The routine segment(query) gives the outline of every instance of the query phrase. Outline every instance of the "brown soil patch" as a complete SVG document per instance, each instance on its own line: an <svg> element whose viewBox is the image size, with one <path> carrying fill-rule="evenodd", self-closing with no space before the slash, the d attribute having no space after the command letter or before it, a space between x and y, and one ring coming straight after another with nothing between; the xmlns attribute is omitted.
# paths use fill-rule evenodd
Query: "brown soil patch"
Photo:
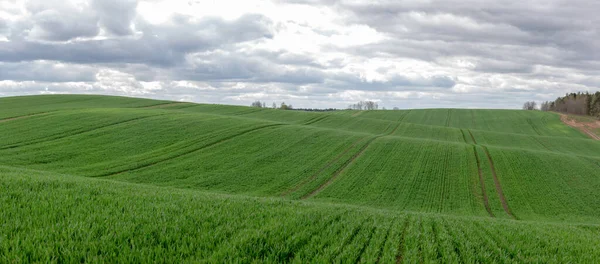
<svg viewBox="0 0 600 264"><path fill-rule="evenodd" d="M595 140L600 140L600 136L592 132L591 128L592 129L600 128L600 121L590 122L579 122L573 119L570 119L568 115L562 114L560 114L561 121L569 126L570 126L577 129L586 134Z"/></svg>

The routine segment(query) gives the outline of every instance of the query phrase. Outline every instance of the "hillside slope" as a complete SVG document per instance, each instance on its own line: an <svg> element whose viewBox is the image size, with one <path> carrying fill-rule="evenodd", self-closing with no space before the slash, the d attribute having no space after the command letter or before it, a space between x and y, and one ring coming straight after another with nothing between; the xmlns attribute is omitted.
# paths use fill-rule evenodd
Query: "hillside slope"
<svg viewBox="0 0 600 264"><path fill-rule="evenodd" d="M15 188L15 180L26 186L64 177L74 189L86 189L91 184L100 188L105 185L123 186L127 189L141 189L128 197L145 196L146 190L158 190L162 193L193 195L198 191L204 200L219 199L220 194L239 195L259 204L283 203L286 211L308 203L320 214L329 214L330 206L339 206L370 215L389 214L418 219L414 230L408 225L394 227L397 216L365 220L351 234L351 240L365 232L363 239L350 254L353 259L385 246L372 246L371 239L387 241L387 233L395 235L428 232L456 240L417 246L404 254L423 259L436 259L425 252L429 246L463 247L465 232L480 232L465 226L459 231L442 227L448 221L472 221L474 226L490 225L485 233L528 229L517 223L553 222L565 230L574 228L565 222L587 223L582 240L573 240L577 247L562 250L576 253L585 239L594 246L599 241L588 237L598 233L597 225L600 218L600 142L589 139L585 134L563 124L557 114L534 111L441 109L389 111L342 111L322 113L262 109L238 106L208 105L105 96L55 95L0 98L0 163L6 188L14 188L17 196L24 195L36 200L36 194L28 193L28 187ZM511 247L519 238L498 238L479 233L479 237L502 249L493 259L533 260ZM0 193L4 205L23 206L29 202ZM329 260L345 255L337 249L325 255L313 252L305 260L324 255ZM304 233L304 237L314 242L301 244L329 243L315 235ZM454 254L438 252L435 256L474 257L462 251ZM543 241L569 239L569 231ZM545 223L531 230L539 237ZM331 215L333 223L351 221ZM322 229L321 223L307 223L316 230ZM294 253L288 260L299 255L298 248L287 248ZM268 197L273 200L254 200L248 196ZM230 217L225 211L216 211L218 217ZM264 249L245 249L251 255ZM295 224L301 226L307 218L301 217ZM228 251L219 253L210 256L229 256ZM278 256L260 253L257 258ZM176 187L163 189L144 185ZM245 232L230 231L243 237ZM260 217L267 213L261 212L253 216ZM248 246L246 241L235 247ZM380 229L379 221L387 223ZM113 181L141 184L130 185Z"/></svg>
<svg viewBox="0 0 600 264"><path fill-rule="evenodd" d="M420 214L318 203L224 195L186 190L130 184L0 166L0 216L3 220L0 230L0 262L198 262L249 262L253 261L279 263L291 261L302 262L379 262L383 263L406 262L495 262L590 263L600 258L599 226L525 222L484 218L453 217L427 214Z"/></svg>

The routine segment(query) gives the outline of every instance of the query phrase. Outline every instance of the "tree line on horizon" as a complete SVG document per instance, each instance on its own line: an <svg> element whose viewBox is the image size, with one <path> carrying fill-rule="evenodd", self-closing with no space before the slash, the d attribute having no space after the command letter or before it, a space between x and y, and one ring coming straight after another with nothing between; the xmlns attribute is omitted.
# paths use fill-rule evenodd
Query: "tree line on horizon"
<svg viewBox="0 0 600 264"><path fill-rule="evenodd" d="M366 100L368 101L360 101L354 104L351 104L345 109L350 110L379 110L379 106L377 102ZM278 108L277 103L273 102L270 108L275 109L289 110L308 111L320 111L318 112L327 111L335 111L341 109L331 108L326 108L322 109L316 108L293 108L291 104L289 105L282 102ZM251 107L264 108L269 108L265 102L261 102L259 99L251 103ZM393 110L399 110L399 107L394 107ZM387 110L384 106L381 110Z"/></svg>
<svg viewBox="0 0 600 264"><path fill-rule="evenodd" d="M587 92L583 93L579 92L577 93L567 93L564 97L559 97L553 101L545 101L540 104L540 110L545 111L552 111L570 114L583 115L594 116L592 117L600 118L600 92L591 93ZM525 104L524 107L525 110Z"/></svg>

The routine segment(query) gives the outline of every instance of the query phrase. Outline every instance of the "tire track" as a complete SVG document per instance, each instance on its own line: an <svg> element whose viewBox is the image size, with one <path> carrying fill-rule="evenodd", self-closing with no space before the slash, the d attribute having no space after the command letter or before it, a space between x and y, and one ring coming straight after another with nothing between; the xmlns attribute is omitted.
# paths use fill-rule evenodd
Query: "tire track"
<svg viewBox="0 0 600 264"><path fill-rule="evenodd" d="M297 191L303 187L310 182L311 182L317 178L320 174L330 167L340 159L359 143L364 140L365 140L365 138L361 138L355 142L341 153L333 159L331 160L320 169L308 178L303 181L298 185L287 191L281 194L280 196L286 196Z"/></svg>
<svg viewBox="0 0 600 264"><path fill-rule="evenodd" d="M323 116L317 117L309 120L302 125L310 125L321 121L329 117L329 115L325 115Z"/></svg>
<svg viewBox="0 0 600 264"><path fill-rule="evenodd" d="M251 110L244 110L239 112L235 112L228 115L235 116L241 116L249 114L256 113L262 111L263 111L264 108L257 108L259 109Z"/></svg>
<svg viewBox="0 0 600 264"><path fill-rule="evenodd" d="M316 195L331 184L343 172L358 158L359 158L370 145L374 141L379 138L393 134L398 128L401 124L397 124L395 128L389 133L376 136L370 139L362 146L360 150L356 153L339 168L334 173L329 179L329 180L322 184L316 189L309 193L303 196L301 199L307 199L312 197Z"/></svg>
<svg viewBox="0 0 600 264"><path fill-rule="evenodd" d="M37 116L45 115L50 113L52 112L40 112L42 113L37 113L20 116L7 118L3 119L0 119L0 123L1 123L18 120L27 118Z"/></svg>
<svg viewBox="0 0 600 264"><path fill-rule="evenodd" d="M399 120L397 120L397 122L401 122L410 114L411 110L408 110L404 115L403 114Z"/></svg>
<svg viewBox="0 0 600 264"><path fill-rule="evenodd" d="M535 126L533 122L530 118L525 119L527 120L527 122L532 128L537 135L541 135L541 134L537 128Z"/></svg>
<svg viewBox="0 0 600 264"><path fill-rule="evenodd" d="M66 138L83 134L97 130L119 125L144 119L161 115L155 115L153 116L147 116L126 120L97 127L90 129L75 131L71 131L46 137L35 139L31 141L26 141L5 146L0 147L0 150L11 149L32 145L40 143L45 143L54 141Z"/></svg>
<svg viewBox="0 0 600 264"><path fill-rule="evenodd" d="M477 140L476 142L475 138L470 130L468 129L467 131L469 132L470 136L473 141L474 144L477 145L478 145Z"/></svg>
<svg viewBox="0 0 600 264"><path fill-rule="evenodd" d="M466 139L466 137L464 133L463 129L460 129L463 139L463 141L467 144L469 144Z"/></svg>
<svg viewBox="0 0 600 264"><path fill-rule="evenodd" d="M496 190L501 201L503 209L508 215L514 219L517 219L511 211L509 207L505 197L503 193L501 185L497 176L494 164L490 154L487 148L488 147L482 146L488 159L492 173L494 182L495 184Z"/></svg>
<svg viewBox="0 0 600 264"><path fill-rule="evenodd" d="M162 163L194 153L202 150L208 148L224 143L238 137L252 132L271 127L279 126L283 126L285 124L271 124L246 130L241 132L237 134L231 135L211 143L209 143L200 147L189 150L187 150L182 153L153 162L146 164L133 168L121 170L120 171L107 173L94 176L92 177L106 177L113 176L127 172L139 170L145 168L151 167L158 164Z"/></svg>
<svg viewBox="0 0 600 264"><path fill-rule="evenodd" d="M531 137L530 135L530 137L544 148L549 151L553 151L549 148L536 137L532 135Z"/></svg>
<svg viewBox="0 0 600 264"><path fill-rule="evenodd" d="M448 109L446 123L446 127L449 127L450 125L451 113L451 109Z"/></svg>
<svg viewBox="0 0 600 264"><path fill-rule="evenodd" d="M149 109L160 108L172 106L177 105L186 104L188 103L180 102L169 102L171 103L167 103L154 105L140 107L138 108L145 109Z"/></svg>
<svg viewBox="0 0 600 264"><path fill-rule="evenodd" d="M477 153L476 146L473 146L473 149L476 159L477 166L478 170L480 185L481 191L483 195L483 200L485 208L488 213L490 217L495 217L493 214L489 205L489 202L486 190L485 185L483 174L481 167L481 163L479 157Z"/></svg>

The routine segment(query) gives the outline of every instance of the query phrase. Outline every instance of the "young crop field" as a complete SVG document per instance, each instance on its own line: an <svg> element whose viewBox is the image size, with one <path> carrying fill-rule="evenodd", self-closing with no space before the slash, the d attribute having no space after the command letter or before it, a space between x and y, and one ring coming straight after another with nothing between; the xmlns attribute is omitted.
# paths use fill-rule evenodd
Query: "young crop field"
<svg viewBox="0 0 600 264"><path fill-rule="evenodd" d="M364 262L368 263L477 262L595 263L600 256L600 142L563 123L557 113L534 111L453 109L307 112L237 106L186 103L105 96L51 95L0 98L0 218L0 262Z"/></svg>

